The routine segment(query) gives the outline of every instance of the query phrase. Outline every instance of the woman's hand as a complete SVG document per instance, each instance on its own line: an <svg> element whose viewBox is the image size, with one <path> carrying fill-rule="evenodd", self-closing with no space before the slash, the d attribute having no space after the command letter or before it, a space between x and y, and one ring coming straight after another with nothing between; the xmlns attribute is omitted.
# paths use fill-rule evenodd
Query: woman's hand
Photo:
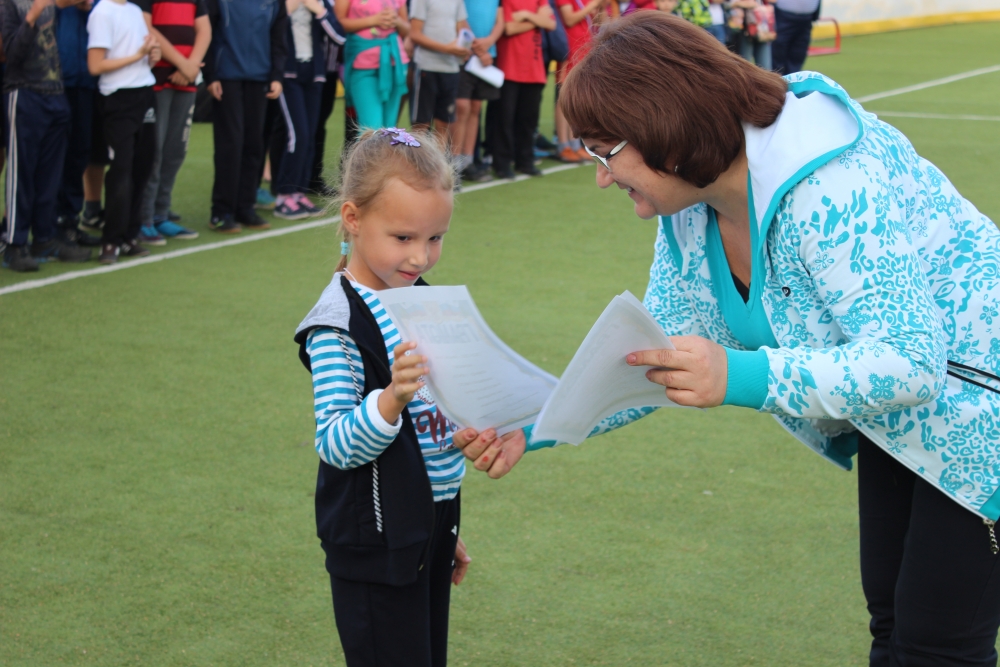
<svg viewBox="0 0 1000 667"><path fill-rule="evenodd" d="M467 573L470 564L472 559L467 554L467 550L463 540L458 536L456 547L455 556L455 567L453 571L452 578L453 584L457 586L461 583Z"/></svg>
<svg viewBox="0 0 1000 667"><path fill-rule="evenodd" d="M726 395L728 379L728 365L725 347L698 336L679 336L669 338L677 349L673 350L662 349L634 352L626 356L627 363L632 366L653 366L646 374L649 381L665 386L667 397L679 405L706 408L721 405Z"/></svg>
<svg viewBox="0 0 1000 667"><path fill-rule="evenodd" d="M394 362L392 368L392 378L390 383L378 398L378 409L383 418L391 424L395 422L419 389L424 386L424 382L419 379L429 371L426 365L426 357L419 355L410 355L406 353L416 348L416 343L411 341L399 344L394 349Z"/></svg>
<svg viewBox="0 0 1000 667"><path fill-rule="evenodd" d="M498 438L494 429L488 429L480 433L470 427L454 434L453 443L471 461L476 469L487 473L490 478L497 479L504 476L514 467L524 454L526 445L523 431L519 429Z"/></svg>

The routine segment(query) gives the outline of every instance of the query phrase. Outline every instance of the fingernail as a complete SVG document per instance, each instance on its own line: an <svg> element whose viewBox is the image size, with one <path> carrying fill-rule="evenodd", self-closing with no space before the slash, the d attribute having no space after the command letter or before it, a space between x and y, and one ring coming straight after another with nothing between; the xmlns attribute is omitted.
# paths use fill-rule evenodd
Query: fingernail
<svg viewBox="0 0 1000 667"><path fill-rule="evenodd" d="M631 365L635 363L636 361L636 356L633 354L628 354L626 358L627 363Z"/></svg>

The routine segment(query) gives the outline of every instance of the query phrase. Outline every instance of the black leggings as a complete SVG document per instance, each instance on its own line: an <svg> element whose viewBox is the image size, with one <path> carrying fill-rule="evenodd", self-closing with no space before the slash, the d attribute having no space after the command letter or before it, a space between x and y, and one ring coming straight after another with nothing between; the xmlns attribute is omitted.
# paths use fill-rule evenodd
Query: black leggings
<svg viewBox="0 0 1000 667"><path fill-rule="evenodd" d="M858 469L861 563L862 584L871 616L870 628L873 638L870 656L871 666L924 667L993 666L997 664L996 640L1000 617L1000 557L992 553L989 531L983 520L916 475L864 436L859 437Z"/></svg>

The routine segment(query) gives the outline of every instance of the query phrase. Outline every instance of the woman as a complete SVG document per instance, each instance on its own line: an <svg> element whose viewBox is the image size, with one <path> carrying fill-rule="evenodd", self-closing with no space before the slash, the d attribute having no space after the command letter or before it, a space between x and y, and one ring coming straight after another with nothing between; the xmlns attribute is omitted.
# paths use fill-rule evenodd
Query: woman
<svg viewBox="0 0 1000 667"><path fill-rule="evenodd" d="M814 72L783 79L727 52L706 32L663 13L641 12L606 27L563 85L561 102L567 119L597 160L597 185L627 189L640 218L661 217L646 304L678 349L634 352L627 362L652 367L646 375L679 404L703 407L738 405L773 414L798 440L845 469L858 454L862 582L872 620L871 665L996 665L995 644L1000 617L1000 563L993 526L1000 509L1000 230L961 196L943 174L917 154L903 135L865 111L834 82ZM513 448L491 477L503 474L519 457ZM479 441L465 448L469 458L479 454Z"/></svg>

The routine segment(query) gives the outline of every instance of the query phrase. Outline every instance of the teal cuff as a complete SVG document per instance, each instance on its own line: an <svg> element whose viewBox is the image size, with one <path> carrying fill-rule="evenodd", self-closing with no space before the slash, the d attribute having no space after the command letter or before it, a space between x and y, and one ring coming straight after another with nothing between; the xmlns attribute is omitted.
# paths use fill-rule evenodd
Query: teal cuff
<svg viewBox="0 0 1000 667"><path fill-rule="evenodd" d="M534 424L532 424L522 428L525 437L526 445L526 451L535 451L544 448L550 448L558 445L557 441L551 440L532 442L532 435Z"/></svg>
<svg viewBox="0 0 1000 667"><path fill-rule="evenodd" d="M767 397L768 387L769 364L766 352L762 349L754 351L744 351L736 350L726 347L726 351L728 366L727 389L723 404L751 408L757 410L762 408Z"/></svg>

